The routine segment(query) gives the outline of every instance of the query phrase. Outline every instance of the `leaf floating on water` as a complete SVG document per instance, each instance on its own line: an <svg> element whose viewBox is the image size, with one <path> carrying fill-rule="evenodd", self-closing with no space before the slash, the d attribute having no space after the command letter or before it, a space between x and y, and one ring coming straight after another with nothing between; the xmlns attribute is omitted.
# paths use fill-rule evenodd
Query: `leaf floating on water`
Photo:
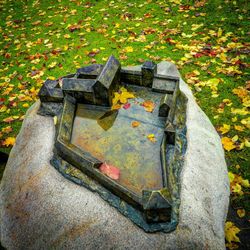
<svg viewBox="0 0 250 250"><path fill-rule="evenodd" d="M112 100L112 107L118 104L120 97L120 95L117 91L116 93L115 91L114 96Z"/></svg>
<svg viewBox="0 0 250 250"><path fill-rule="evenodd" d="M127 103L127 100L135 97L134 94L131 93L126 91L127 92L123 92L120 94L120 98L119 101L123 104Z"/></svg>
<svg viewBox="0 0 250 250"><path fill-rule="evenodd" d="M101 172L111 178L111 179L118 180L120 176L120 171L117 167L110 165L108 165L105 161L100 167L99 169L100 171Z"/></svg>
<svg viewBox="0 0 250 250"><path fill-rule="evenodd" d="M117 104L113 105L111 109L113 110L117 110L121 108L121 105L120 104Z"/></svg>
<svg viewBox="0 0 250 250"><path fill-rule="evenodd" d="M143 102L142 105L147 112L153 112L154 108L155 108L155 104L151 101L149 100L147 100Z"/></svg>
<svg viewBox="0 0 250 250"><path fill-rule="evenodd" d="M155 143L156 142L155 135L154 134L150 134L146 137L152 142Z"/></svg>
<svg viewBox="0 0 250 250"><path fill-rule="evenodd" d="M116 92L115 91L114 96L112 100L112 109L117 109L121 108L122 103L123 104L127 104L129 98L130 99L135 98L134 94L130 92L128 92L126 88L122 87L121 87L118 92ZM126 105L125 108L126 110ZM129 108L128 105L127 107Z"/></svg>
<svg viewBox="0 0 250 250"><path fill-rule="evenodd" d="M140 122L138 121L133 121L131 124L133 128L138 127L140 124Z"/></svg>
<svg viewBox="0 0 250 250"><path fill-rule="evenodd" d="M55 116L53 117L54 123L55 126L57 124L57 120L58 120L57 116Z"/></svg>
<svg viewBox="0 0 250 250"><path fill-rule="evenodd" d="M125 109L129 109L131 105L130 103L127 103L123 105L124 110Z"/></svg>

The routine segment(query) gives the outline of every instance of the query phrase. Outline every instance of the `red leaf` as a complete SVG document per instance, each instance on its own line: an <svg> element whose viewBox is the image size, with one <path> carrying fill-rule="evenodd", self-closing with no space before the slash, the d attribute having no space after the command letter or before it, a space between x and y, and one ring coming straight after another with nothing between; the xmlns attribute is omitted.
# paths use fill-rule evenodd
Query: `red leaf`
<svg viewBox="0 0 250 250"><path fill-rule="evenodd" d="M7 53L4 55L6 59L9 59L11 56L11 54L9 53Z"/></svg>
<svg viewBox="0 0 250 250"><path fill-rule="evenodd" d="M209 56L216 56L217 55L216 51L212 50L211 50L209 54L211 55Z"/></svg>
<svg viewBox="0 0 250 250"><path fill-rule="evenodd" d="M100 167L99 169L100 171L101 172L111 178L111 179L118 180L120 176L120 171L117 167L110 165L108 165L108 164L104 162Z"/></svg>
<svg viewBox="0 0 250 250"><path fill-rule="evenodd" d="M196 58L202 57L204 55L201 53L197 53L193 56Z"/></svg>
<svg viewBox="0 0 250 250"><path fill-rule="evenodd" d="M68 27L69 31L72 32L73 32L80 29L82 27L79 25L72 25Z"/></svg>
<svg viewBox="0 0 250 250"><path fill-rule="evenodd" d="M129 109L131 105L130 103L127 103L123 105L124 110L125 109Z"/></svg>
<svg viewBox="0 0 250 250"><path fill-rule="evenodd" d="M0 105L4 103L5 102L5 98L0 98Z"/></svg>
<svg viewBox="0 0 250 250"><path fill-rule="evenodd" d="M14 122L12 121L16 120L12 117L9 117L2 120L5 122L8 123Z"/></svg>

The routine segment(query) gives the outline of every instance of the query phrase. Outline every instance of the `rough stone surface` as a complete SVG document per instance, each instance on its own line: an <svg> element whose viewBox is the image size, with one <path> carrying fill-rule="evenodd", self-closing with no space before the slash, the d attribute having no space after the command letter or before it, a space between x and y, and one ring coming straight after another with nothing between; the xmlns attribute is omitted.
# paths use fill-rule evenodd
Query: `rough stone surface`
<svg viewBox="0 0 250 250"><path fill-rule="evenodd" d="M181 80L180 87L188 98L187 111L187 132L188 146L181 178L182 180L180 214L180 221L176 230L169 234L160 233L148 234L136 226L128 219L121 215L115 208L111 207L96 194L67 180L49 164L52 153L55 132L53 118L36 115L39 105L39 101L28 111L15 145L11 152L1 184L0 202L1 244L8 249L224 249L224 222L226 217L229 199L229 186L227 174L227 169L219 136L206 116L197 105L187 85ZM178 71L174 65L163 61L158 66L158 73L163 74L178 75Z"/></svg>

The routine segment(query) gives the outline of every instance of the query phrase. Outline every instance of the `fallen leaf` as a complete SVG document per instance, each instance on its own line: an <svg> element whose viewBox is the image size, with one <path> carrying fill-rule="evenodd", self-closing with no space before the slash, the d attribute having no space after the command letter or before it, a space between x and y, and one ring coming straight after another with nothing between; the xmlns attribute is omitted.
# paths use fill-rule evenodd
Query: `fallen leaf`
<svg viewBox="0 0 250 250"><path fill-rule="evenodd" d="M247 147L250 147L250 143L246 138L244 141L244 145Z"/></svg>
<svg viewBox="0 0 250 250"><path fill-rule="evenodd" d="M118 92L116 92L115 91L114 96L112 100L112 109L119 109L121 106L121 104L125 104L127 103L128 99L135 98L134 94L130 92L128 92L126 88L122 87L121 87ZM130 107L128 104L127 106L123 105L125 106L125 109Z"/></svg>
<svg viewBox="0 0 250 250"><path fill-rule="evenodd" d="M71 36L69 34L65 34L64 37L64 38L69 39Z"/></svg>
<svg viewBox="0 0 250 250"><path fill-rule="evenodd" d="M110 165L108 165L105 161L99 168L100 172L101 172L111 178L111 179L118 180L120 176L120 171L117 167Z"/></svg>
<svg viewBox="0 0 250 250"><path fill-rule="evenodd" d="M69 31L72 32L73 32L80 29L82 27L79 25L72 25L68 26Z"/></svg>
<svg viewBox="0 0 250 250"><path fill-rule="evenodd" d="M230 125L224 124L223 125L223 126L218 129L221 133L221 134L225 134L229 132L230 128Z"/></svg>
<svg viewBox="0 0 250 250"><path fill-rule="evenodd" d="M236 147L233 142L231 138L226 137L222 137L221 141L222 141L223 146L225 150L230 151L235 148L236 148Z"/></svg>
<svg viewBox="0 0 250 250"><path fill-rule="evenodd" d="M53 117L54 125L56 125L58 120L57 116L55 116Z"/></svg>
<svg viewBox="0 0 250 250"><path fill-rule="evenodd" d="M147 100L143 102L142 105L147 112L153 112L154 108L155 108L155 104L151 101L149 100Z"/></svg>
<svg viewBox="0 0 250 250"><path fill-rule="evenodd" d="M24 103L22 106L22 107L27 108L29 107L29 104L28 103Z"/></svg>
<svg viewBox="0 0 250 250"><path fill-rule="evenodd" d="M133 47L129 46L127 47L125 47L125 52L129 53L133 52Z"/></svg>
<svg viewBox="0 0 250 250"><path fill-rule="evenodd" d="M16 120L12 117L8 117L2 120L5 122L8 123L14 122L12 121Z"/></svg>
<svg viewBox="0 0 250 250"><path fill-rule="evenodd" d="M239 238L235 235L237 234L241 231L240 230L239 228L235 226L233 222L227 221L225 225L225 236L226 240L230 243L233 241L236 242L240 242Z"/></svg>
<svg viewBox="0 0 250 250"><path fill-rule="evenodd" d="M250 185L249 180L245 179L246 180L242 179L241 183L243 187L248 188L250 187Z"/></svg>
<svg viewBox="0 0 250 250"><path fill-rule="evenodd" d="M53 62L47 66L49 67L47 68L51 69L55 67L57 63L58 62Z"/></svg>
<svg viewBox="0 0 250 250"><path fill-rule="evenodd" d="M133 121L131 124L133 128L134 126L134 128L139 126L140 124L140 122L138 121Z"/></svg>
<svg viewBox="0 0 250 250"><path fill-rule="evenodd" d="M9 138L5 139L4 143L2 144L8 147L9 145L13 146L14 144L16 139L13 137L7 137Z"/></svg>
<svg viewBox="0 0 250 250"><path fill-rule="evenodd" d="M128 92L122 92L120 96L120 102L123 104L127 103L127 99L135 98L134 97L134 95L132 93Z"/></svg>
<svg viewBox="0 0 250 250"><path fill-rule="evenodd" d="M242 194L242 189L240 184L236 183L232 188L232 190L233 192L238 194Z"/></svg>
<svg viewBox="0 0 250 250"><path fill-rule="evenodd" d="M232 141L233 142L239 141L237 140L239 139L238 135L236 135L231 139Z"/></svg>
<svg viewBox="0 0 250 250"><path fill-rule="evenodd" d="M123 105L124 110L125 109L129 109L131 105L130 103L127 103Z"/></svg>
<svg viewBox="0 0 250 250"><path fill-rule="evenodd" d="M150 134L146 137L152 142L155 143L156 142L155 135L154 134Z"/></svg>
<svg viewBox="0 0 250 250"><path fill-rule="evenodd" d="M232 181L233 183L233 181L235 177L235 176L232 172L228 172L228 176L231 184Z"/></svg>
<svg viewBox="0 0 250 250"><path fill-rule="evenodd" d="M9 133L13 131L12 127L10 126L8 126L4 128L3 127L1 131L4 133L8 134Z"/></svg>
<svg viewBox="0 0 250 250"><path fill-rule="evenodd" d="M242 131L240 132L244 131L245 128L242 126L238 125L234 125L234 129L238 131Z"/></svg>
<svg viewBox="0 0 250 250"><path fill-rule="evenodd" d="M238 216L241 218L245 216L245 209L238 209L237 212Z"/></svg>
<svg viewBox="0 0 250 250"><path fill-rule="evenodd" d="M112 110L116 110L115 109L117 110L121 108L121 105L119 104L114 104L116 105L112 105Z"/></svg>

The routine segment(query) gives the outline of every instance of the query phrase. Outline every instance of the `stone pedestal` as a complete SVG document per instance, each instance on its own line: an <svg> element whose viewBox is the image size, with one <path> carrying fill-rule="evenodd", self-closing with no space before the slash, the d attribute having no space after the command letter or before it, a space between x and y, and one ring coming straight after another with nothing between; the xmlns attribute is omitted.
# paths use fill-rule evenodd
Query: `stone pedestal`
<svg viewBox="0 0 250 250"><path fill-rule="evenodd" d="M181 177L181 198L179 223L176 230L170 233L146 233L121 214L96 194L66 179L50 164L54 142L55 130L53 118L41 116L37 114L40 103L35 103L28 111L15 145L11 152L1 184L0 205L1 244L8 249L224 249L224 224L227 212L229 199L229 184L226 164L224 158L224 153L219 137L210 121L196 103L194 97L186 84L181 79L179 88L188 97L187 110L187 135L188 145ZM179 74L175 66L167 62L158 63L158 74L178 76Z"/></svg>

